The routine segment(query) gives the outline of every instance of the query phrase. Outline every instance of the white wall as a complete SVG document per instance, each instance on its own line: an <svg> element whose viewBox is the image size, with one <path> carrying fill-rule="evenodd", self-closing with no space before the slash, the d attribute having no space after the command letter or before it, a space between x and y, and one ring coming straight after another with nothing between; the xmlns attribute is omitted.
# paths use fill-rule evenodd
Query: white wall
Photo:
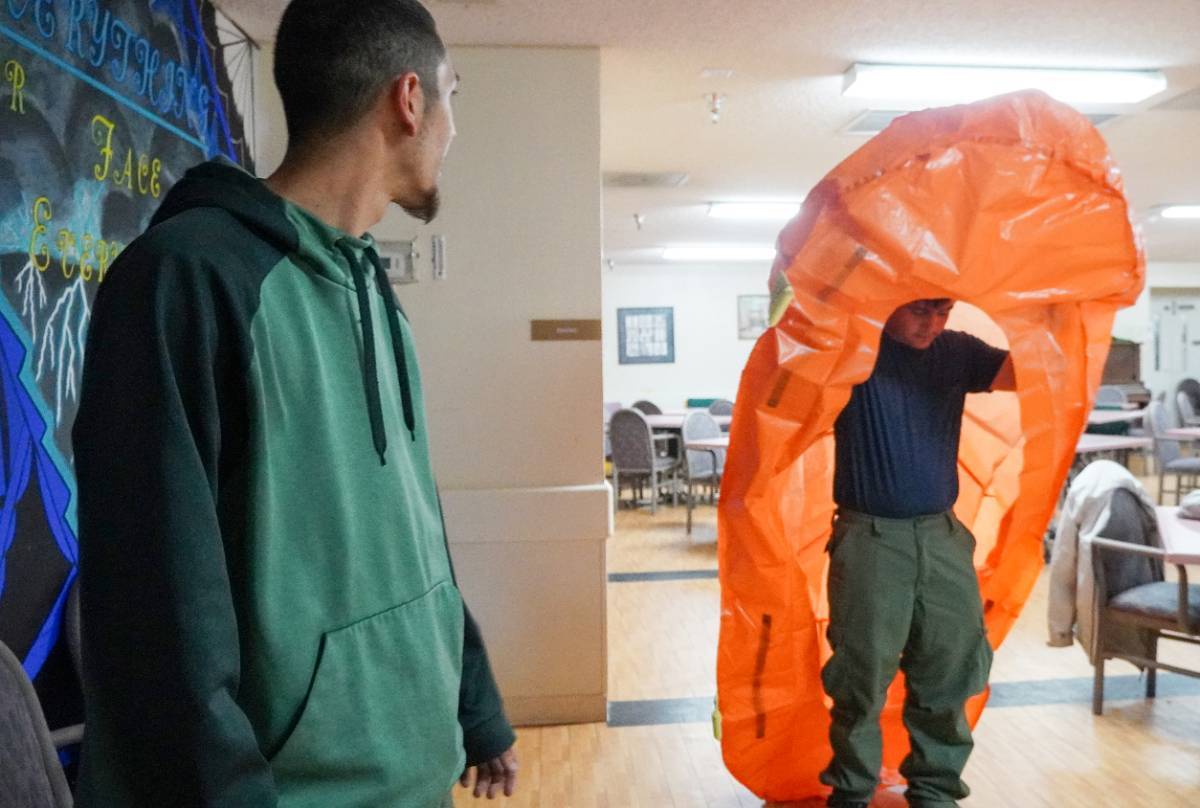
<svg viewBox="0 0 1200 808"><path fill-rule="evenodd" d="M253 151L256 173L265 178L278 167L283 159L287 144L286 126L280 98L275 88L273 76L274 42L264 42L261 46L253 65L255 87L254 98L255 103Z"/></svg>
<svg viewBox="0 0 1200 808"><path fill-rule="evenodd" d="M1135 341L1141 345L1142 381L1155 393L1164 390L1172 392L1179 379L1185 376L1200 377L1200 366L1187 367L1182 371L1158 371L1154 365L1154 317L1152 311L1152 302L1166 298L1199 296L1200 292L1200 263L1166 262L1152 262L1148 263L1145 289L1133 306L1118 312L1113 329L1114 336Z"/></svg>
<svg viewBox="0 0 1200 808"><path fill-rule="evenodd" d="M604 401L620 401L625 407L642 398L653 401L666 411L683 407L687 398L735 397L741 373L755 341L738 339L737 306L738 295L766 295L769 261L725 264L616 265L613 269L603 269ZM619 364L617 309L629 307L674 307L675 361L671 364Z"/></svg>
<svg viewBox="0 0 1200 808"><path fill-rule="evenodd" d="M1200 289L1200 263L1182 263L1148 262L1145 289L1134 305L1118 312L1113 328L1114 336L1142 343L1148 342L1151 335L1151 321L1150 298L1153 289L1182 289L1193 288Z"/></svg>
<svg viewBox="0 0 1200 808"><path fill-rule="evenodd" d="M600 458L602 374L599 342L530 342L530 319L600 318L601 225L599 52L590 49L455 48L450 55L463 83L454 105L458 135L452 146L441 182L442 212L431 226L422 226L396 209L372 232L380 240L419 239L418 283L396 287L416 334L427 401L434 463L441 486L453 556L462 590L483 630L511 719L521 724L603 720L606 708L605 548L609 495ZM264 65L259 84L259 173L268 173L282 156L280 112ZM446 237L447 279L433 281L429 260L431 234Z"/></svg>
<svg viewBox="0 0 1200 808"><path fill-rule="evenodd" d="M1148 283L1134 304L1129 307L1118 311L1114 320L1112 331L1114 337L1129 340L1143 344L1148 340L1150 317L1150 300L1151 288Z"/></svg>
<svg viewBox="0 0 1200 808"><path fill-rule="evenodd" d="M1147 286L1152 287L1175 288L1200 288L1200 262L1148 262Z"/></svg>
<svg viewBox="0 0 1200 808"><path fill-rule="evenodd" d="M737 339L737 296L748 294L765 294L769 264L719 264L623 265L603 269L604 401L619 401L626 406L644 397L667 409L681 408L688 397L735 397L738 381L754 341ZM1173 389L1180 375L1157 373L1153 367L1151 302L1154 297L1200 294L1200 263L1149 262L1145 290L1133 305L1116 313L1112 335L1142 344L1142 378L1152 390ZM617 309L625 307L674 307L675 330L675 363L622 365L618 363ZM1188 369L1187 375L1200 376L1199 367Z"/></svg>

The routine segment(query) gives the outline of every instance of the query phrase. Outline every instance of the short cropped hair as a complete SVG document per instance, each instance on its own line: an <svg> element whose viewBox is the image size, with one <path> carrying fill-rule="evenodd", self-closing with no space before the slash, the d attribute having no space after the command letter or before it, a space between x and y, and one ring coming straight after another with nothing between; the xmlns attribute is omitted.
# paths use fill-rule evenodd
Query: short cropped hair
<svg viewBox="0 0 1200 808"><path fill-rule="evenodd" d="M418 0L293 0L284 12L276 37L274 75L282 100L291 145L306 145L317 137L336 135L356 124L375 103L381 91L395 78L411 71L419 77L427 103L439 97L437 70L447 53L432 16Z"/></svg>

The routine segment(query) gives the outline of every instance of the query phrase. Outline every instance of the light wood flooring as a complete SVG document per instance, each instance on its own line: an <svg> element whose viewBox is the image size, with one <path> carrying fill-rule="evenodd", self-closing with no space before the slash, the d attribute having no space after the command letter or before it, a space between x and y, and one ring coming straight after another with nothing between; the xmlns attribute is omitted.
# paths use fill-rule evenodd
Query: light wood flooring
<svg viewBox="0 0 1200 808"><path fill-rule="evenodd" d="M992 675L995 694L976 731L976 748L963 777L974 789L963 808L1200 808L1200 690L1185 678L1160 673L1160 696L1151 702L1138 698L1106 700L1104 716L1092 716L1089 698L1092 669L1079 648L1051 648L1045 645L1046 577L1044 573L1021 618L997 654ZM521 776L517 795L491 804L550 808L716 808L764 805L726 772L708 720L620 728L599 724L518 729ZM716 579L608 583L609 701L680 699L712 700L719 597ZM645 510L621 510L608 552L610 573L716 569L715 507L700 506L692 538L684 534L684 508L664 507L653 517ZM1164 642L1162 657L1195 667L1200 666L1199 648L1168 652ZM880 793L873 807L904 806L900 794ZM1109 677L1122 678L1137 673L1131 665L1109 662ZM476 804L466 792L456 788L455 806ZM1001 691L1010 697L1008 706L997 706Z"/></svg>

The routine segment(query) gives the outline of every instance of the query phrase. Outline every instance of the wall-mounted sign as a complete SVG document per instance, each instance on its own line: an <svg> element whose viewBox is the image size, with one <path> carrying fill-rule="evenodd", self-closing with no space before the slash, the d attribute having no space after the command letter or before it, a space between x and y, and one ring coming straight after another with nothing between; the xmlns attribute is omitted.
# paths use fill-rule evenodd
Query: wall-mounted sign
<svg viewBox="0 0 1200 808"><path fill-rule="evenodd" d="M601 320L532 320L531 325L531 340L536 341L595 341L601 339Z"/></svg>

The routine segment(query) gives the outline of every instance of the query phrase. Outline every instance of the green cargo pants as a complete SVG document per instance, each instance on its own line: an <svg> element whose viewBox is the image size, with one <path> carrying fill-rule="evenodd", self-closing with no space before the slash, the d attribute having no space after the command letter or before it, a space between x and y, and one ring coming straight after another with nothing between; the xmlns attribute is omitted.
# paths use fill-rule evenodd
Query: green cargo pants
<svg viewBox="0 0 1200 808"><path fill-rule="evenodd" d="M950 805L970 792L960 776L974 743L963 711L967 698L985 688L993 654L986 637L977 577L973 566L974 536L950 513L906 519L887 519L842 510L838 512L829 546L831 560L829 578L830 621L828 635L834 653L822 671L823 684L834 703L830 736L834 759L820 777L841 799L869 800L877 785L883 749L879 720L887 689L899 669L905 672L907 688L903 717L912 748L899 770L908 781L908 802L922 806Z"/></svg>

